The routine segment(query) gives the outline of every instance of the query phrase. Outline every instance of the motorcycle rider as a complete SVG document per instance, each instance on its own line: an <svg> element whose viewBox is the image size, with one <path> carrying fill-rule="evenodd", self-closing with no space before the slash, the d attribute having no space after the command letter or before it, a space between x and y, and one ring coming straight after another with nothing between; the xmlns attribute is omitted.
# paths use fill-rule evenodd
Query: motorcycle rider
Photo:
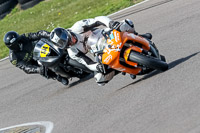
<svg viewBox="0 0 200 133"><path fill-rule="evenodd" d="M6 33L3 40L5 44L9 49L9 58L11 63L15 66L23 70L26 74L38 73L47 78L48 79L49 78L56 79L66 85L68 84L68 79L63 77L61 77L55 74L53 71L49 70L43 66L41 66L36 62L38 61L33 60L33 50L36 42L42 38L48 38L49 40L50 32L42 30L35 33L29 33L20 35L16 32L14 31L10 31Z"/></svg>
<svg viewBox="0 0 200 133"><path fill-rule="evenodd" d="M84 65L91 70L95 72L95 76L94 76L98 85L103 85L112 79L115 74L115 71L111 71L105 74L103 68L103 67L100 63L96 62L95 62L85 55L88 51L87 42L88 39L87 32L91 30L94 30L95 27L100 26L102 25L112 29L117 29L115 30L122 31L131 32L135 34L139 34L134 30L134 25L132 21L128 19L126 19L120 22L111 20L111 19L105 16L100 16L93 18L89 19L81 20L75 23L72 27L68 29L60 28L56 28L51 32L50 39L55 43L59 45L63 48L66 48L70 57L75 60ZM148 33L140 36L146 37L144 38L151 39L152 38L152 34Z"/></svg>

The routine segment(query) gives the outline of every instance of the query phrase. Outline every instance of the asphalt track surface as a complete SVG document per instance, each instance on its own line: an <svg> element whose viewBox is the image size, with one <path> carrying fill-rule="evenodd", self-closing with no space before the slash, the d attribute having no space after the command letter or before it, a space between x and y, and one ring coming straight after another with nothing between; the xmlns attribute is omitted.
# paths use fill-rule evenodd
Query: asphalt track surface
<svg viewBox="0 0 200 133"><path fill-rule="evenodd" d="M97 86L93 78L87 80L79 83L76 79L72 80L70 85L66 87L55 81L51 80L47 80L38 75L28 75L11 65L8 60L0 62L0 128L26 123L41 121L49 121L54 124L53 133L200 133L200 25L200 4L199 0L151 0L147 2L112 16L113 19L120 20L127 18L134 20L136 30L140 33L151 32L153 35L153 40L156 44L161 54L165 55L170 67L168 71L162 73L155 71L148 75L144 76L139 76L134 80L130 79L129 75L118 75L104 87Z"/></svg>

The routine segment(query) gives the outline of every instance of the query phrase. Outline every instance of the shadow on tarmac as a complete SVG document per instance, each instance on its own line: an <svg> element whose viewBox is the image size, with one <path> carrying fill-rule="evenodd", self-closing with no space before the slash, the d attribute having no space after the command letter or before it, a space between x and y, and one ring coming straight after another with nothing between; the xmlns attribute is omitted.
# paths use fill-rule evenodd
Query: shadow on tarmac
<svg viewBox="0 0 200 133"><path fill-rule="evenodd" d="M70 88L79 84L88 80L92 79L94 76L95 75L91 74L83 78L78 80L78 81L73 82L70 84L69 84L68 88Z"/></svg>
<svg viewBox="0 0 200 133"><path fill-rule="evenodd" d="M169 69L167 71L185 62L191 58L195 56L200 53L200 51L198 52L197 52L188 56L178 59L172 62L168 63L169 67ZM162 71L156 70L146 75L140 79L136 81L134 81L134 82L127 85L119 89L118 90L118 91L123 89L131 85L137 84L137 83L147 79L156 75L163 72L160 72Z"/></svg>

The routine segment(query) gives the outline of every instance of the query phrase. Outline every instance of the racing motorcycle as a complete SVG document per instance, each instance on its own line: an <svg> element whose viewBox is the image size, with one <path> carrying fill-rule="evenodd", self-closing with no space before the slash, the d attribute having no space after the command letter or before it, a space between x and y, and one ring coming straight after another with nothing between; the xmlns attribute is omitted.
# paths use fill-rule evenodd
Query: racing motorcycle
<svg viewBox="0 0 200 133"><path fill-rule="evenodd" d="M61 76L69 79L70 78L76 77L80 79L81 79L89 75L92 71L87 68L83 65L74 60L71 59L68 54L67 51L60 48L52 42L47 39L42 38L37 42L33 51L33 59L37 61L39 65L41 65L48 69L49 69L54 72L59 76ZM47 75L49 74L44 74ZM47 72L46 70L45 72Z"/></svg>
<svg viewBox="0 0 200 133"><path fill-rule="evenodd" d="M164 56L159 54L159 52L157 48L154 43L150 40L146 38L139 35L135 35L134 33L124 32L120 32L116 30L115 29L106 31L98 29L94 31L93 32L88 39L88 43L91 49L91 53L95 55L96 56L96 60L104 66L104 73L106 74L109 69L113 69L117 71L118 73L121 72L125 75L126 73L130 74L131 78L135 79L136 75L143 75L151 72L154 70L159 70L164 71L168 69L168 64L167 64Z"/></svg>

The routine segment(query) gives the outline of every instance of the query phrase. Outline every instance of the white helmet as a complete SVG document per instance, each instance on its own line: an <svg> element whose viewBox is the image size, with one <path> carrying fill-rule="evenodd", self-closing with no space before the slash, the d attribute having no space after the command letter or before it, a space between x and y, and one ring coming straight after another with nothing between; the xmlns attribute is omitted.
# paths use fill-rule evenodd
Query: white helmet
<svg viewBox="0 0 200 133"><path fill-rule="evenodd" d="M63 49L67 47L68 47L68 46L71 41L71 33L65 29L63 28L55 28L55 30L54 28L50 34L50 40L56 44L54 45L56 45L61 48Z"/></svg>

